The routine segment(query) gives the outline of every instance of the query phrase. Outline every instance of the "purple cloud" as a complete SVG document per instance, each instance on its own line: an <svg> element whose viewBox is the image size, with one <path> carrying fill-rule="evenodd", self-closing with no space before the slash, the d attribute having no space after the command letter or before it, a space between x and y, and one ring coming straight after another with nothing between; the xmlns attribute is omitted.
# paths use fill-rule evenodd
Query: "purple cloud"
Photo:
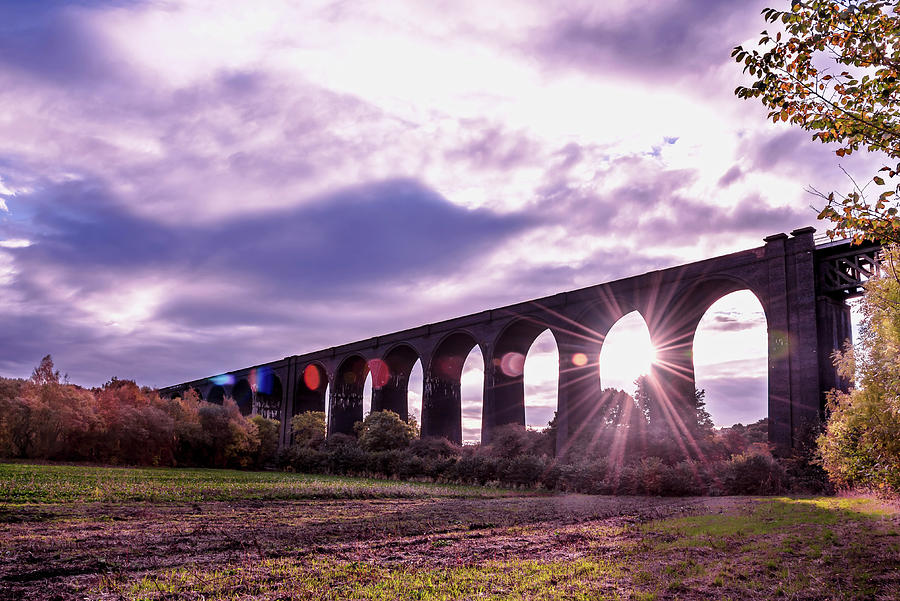
<svg viewBox="0 0 900 601"><path fill-rule="evenodd" d="M730 50L746 36L748 30L758 29L757 16L764 3L758 1L737 3L726 0L678 0L656 4L652 8L616 11L597 6L570 12L538 35L537 53L553 61L596 72L613 72L620 76L665 81L696 76L713 67L730 62Z"/></svg>

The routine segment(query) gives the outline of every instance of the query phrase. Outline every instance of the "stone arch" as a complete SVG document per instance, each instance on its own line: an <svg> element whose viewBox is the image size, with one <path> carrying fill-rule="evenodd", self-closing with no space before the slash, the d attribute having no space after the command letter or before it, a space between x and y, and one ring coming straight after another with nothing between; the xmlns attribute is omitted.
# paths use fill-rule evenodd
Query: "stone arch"
<svg viewBox="0 0 900 601"><path fill-rule="evenodd" d="M599 353L599 379L601 389L616 388L632 394L635 380L641 375L649 375L652 361L652 343L649 332L649 326L643 314L638 310L632 310L616 320L606 333ZM634 363L636 359L642 361L647 359L647 365L635 368Z"/></svg>
<svg viewBox="0 0 900 601"><path fill-rule="evenodd" d="M253 393L247 378L242 378L236 382L232 390L232 397L236 404L242 415L249 415L252 410Z"/></svg>
<svg viewBox="0 0 900 601"><path fill-rule="evenodd" d="M416 362L420 360L421 355L412 345L405 343L400 343L387 350L380 359L373 359L369 364L373 380L372 411L390 410L400 415L402 419L408 420L408 394L409 376Z"/></svg>
<svg viewBox="0 0 900 601"><path fill-rule="evenodd" d="M328 432L335 433L353 434L353 427L356 422L363 420L363 392L366 379L369 373L368 361L361 355L355 354L345 358L340 364L335 374L331 389L329 424Z"/></svg>
<svg viewBox="0 0 900 601"><path fill-rule="evenodd" d="M549 326L543 318L530 316L513 319L501 331L492 345L492 353L486 359L485 398L482 433L482 442L487 443L491 440L492 431L499 426L510 424L525 426L524 369L526 356L534 340Z"/></svg>
<svg viewBox="0 0 900 601"><path fill-rule="evenodd" d="M706 408L717 426L730 426L738 422L747 425L767 416L768 406L768 365L767 323L764 309L758 297L749 288L725 294L712 303L703 314L695 334L692 356L695 370L695 387L706 391ZM715 315L728 307L734 307L734 314L721 317ZM736 395L745 401L739 405L732 400ZM759 321L754 321L753 313L759 314Z"/></svg>
<svg viewBox="0 0 900 601"><path fill-rule="evenodd" d="M422 419L422 436L443 437L459 445L462 441L462 418L460 380L464 363L469 353L475 346L479 346L477 339L467 330L457 330L443 337L436 347L429 363L425 368Z"/></svg>
<svg viewBox="0 0 900 601"><path fill-rule="evenodd" d="M557 425L559 433L557 439L557 454L564 452L569 436L574 435L597 412L601 400L600 357L606 337L614 324L624 316L637 309L636 297L639 290L632 280L624 283L613 283L599 286L592 291L593 297L567 310L564 323L551 328L557 342L560 364L559 377Z"/></svg>
<svg viewBox="0 0 900 601"><path fill-rule="evenodd" d="M657 354L652 368L650 381L656 396L672 410L672 415L682 421L695 419L693 412L693 398L696 388L694 373L693 350L694 337L700 321L710 306L723 296L739 290L748 289L760 300L769 323L766 297L758 293L752 283L736 275L725 273L716 273L696 279L688 284L680 286L667 305L660 307L649 307L645 309L652 317L647 320L652 343Z"/></svg>
<svg viewBox="0 0 900 601"><path fill-rule="evenodd" d="M548 328L539 334L531 344L526 354L523 376L525 408L525 427L543 429L548 425L558 407L559 363L559 347L552 330Z"/></svg>
<svg viewBox="0 0 900 601"><path fill-rule="evenodd" d="M257 369L257 394L256 398L257 412L264 417L271 419L279 419L283 400L283 388L281 380L277 374L269 368L262 367Z"/></svg>
<svg viewBox="0 0 900 601"><path fill-rule="evenodd" d="M294 395L291 414L293 416L301 413L313 411L326 412L326 390L329 384L327 372L322 364L315 362L310 362L299 373L294 389Z"/></svg>
<svg viewBox="0 0 900 601"><path fill-rule="evenodd" d="M208 402L215 404L222 405L224 401L225 396L225 390L223 386L216 384L211 387L208 394Z"/></svg>

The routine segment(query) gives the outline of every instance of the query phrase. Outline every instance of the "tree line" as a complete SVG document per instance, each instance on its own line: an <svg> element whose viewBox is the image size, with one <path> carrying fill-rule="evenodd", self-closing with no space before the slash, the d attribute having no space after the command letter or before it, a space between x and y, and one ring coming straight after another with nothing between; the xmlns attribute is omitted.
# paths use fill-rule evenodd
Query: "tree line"
<svg viewBox="0 0 900 601"><path fill-rule="evenodd" d="M258 416L244 417L234 402L228 398L222 405L202 402L193 391L178 399L162 399L156 390L140 387L133 381L112 379L99 388L87 389L62 381L49 354L34 371L30 379L0 379L0 457L91 462L109 464L248 468L262 466L273 462L277 453L279 422Z"/></svg>

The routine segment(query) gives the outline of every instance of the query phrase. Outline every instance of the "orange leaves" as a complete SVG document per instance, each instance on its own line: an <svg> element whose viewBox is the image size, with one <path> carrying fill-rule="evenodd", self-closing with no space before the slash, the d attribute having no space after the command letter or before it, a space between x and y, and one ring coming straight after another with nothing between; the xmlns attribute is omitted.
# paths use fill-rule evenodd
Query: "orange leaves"
<svg viewBox="0 0 900 601"><path fill-rule="evenodd" d="M761 13L765 22L775 24L778 31L763 31L757 48L735 47L731 55L754 80L752 84L736 88L735 93L740 99L757 98L769 109L768 118L774 122L789 122L813 133L812 139L837 144L835 156L844 157L860 149L882 153L893 159L900 159L900 15L894 2L885 0L807 0L793 2L789 11L767 8ZM872 204L854 183L854 190L842 197L820 195L828 204L819 217L830 220L836 229L831 232L854 237L894 236L883 241L899 241L897 223L898 185ZM887 185L885 178L877 176L872 181L878 186ZM899 164L897 169L885 169L892 179L900 173Z"/></svg>

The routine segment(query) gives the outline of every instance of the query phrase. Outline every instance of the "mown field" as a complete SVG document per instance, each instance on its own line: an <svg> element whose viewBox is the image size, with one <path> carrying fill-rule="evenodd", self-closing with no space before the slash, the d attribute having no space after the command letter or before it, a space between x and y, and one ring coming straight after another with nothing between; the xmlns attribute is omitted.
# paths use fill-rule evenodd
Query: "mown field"
<svg viewBox="0 0 900 601"><path fill-rule="evenodd" d="M0 599L239 599L244 600L337 599L891 599L900 599L900 510L896 505L867 498L699 498L597 497L286 474L197 470L103 468L0 464Z"/></svg>

